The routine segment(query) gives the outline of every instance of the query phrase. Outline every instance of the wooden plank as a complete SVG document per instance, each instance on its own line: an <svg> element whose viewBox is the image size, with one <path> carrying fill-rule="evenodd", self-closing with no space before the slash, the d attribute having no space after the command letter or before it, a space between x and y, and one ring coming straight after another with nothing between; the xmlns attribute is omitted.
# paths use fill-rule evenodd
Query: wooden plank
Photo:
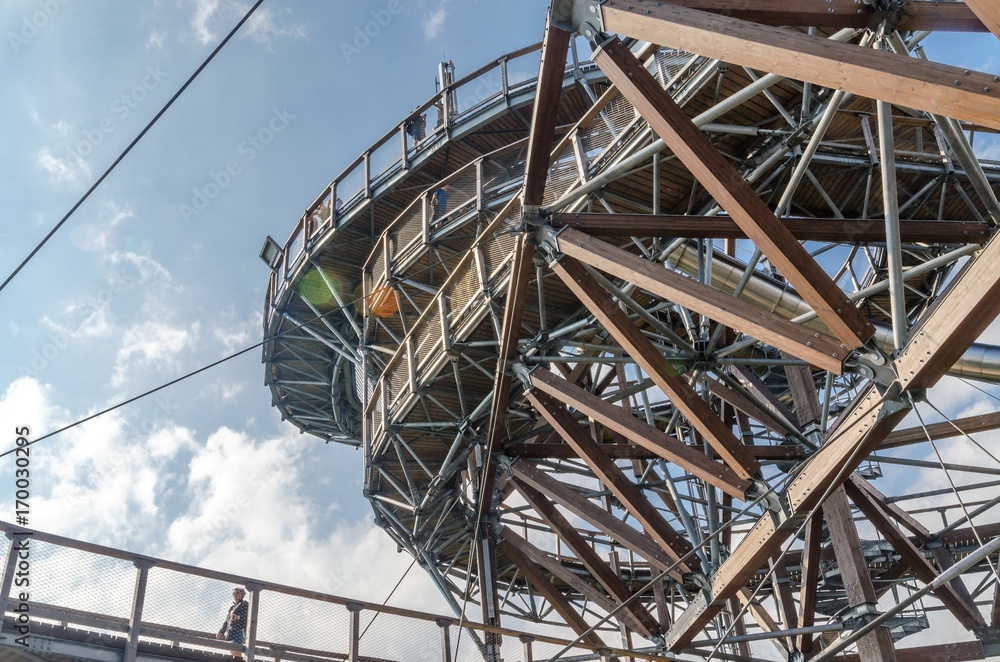
<svg viewBox="0 0 1000 662"><path fill-rule="evenodd" d="M993 412L985 414L973 416L922 426L917 426L892 432L880 445L879 449L894 448L928 441L928 436L933 440L939 440L964 435L969 435L979 432L992 430L1000 428L1000 412Z"/></svg>
<svg viewBox="0 0 1000 662"><path fill-rule="evenodd" d="M572 213L557 212L551 215L550 222L553 228L573 228L597 237L639 237L744 239L748 236L731 217L703 217L683 215ZM852 243L885 242L885 223L868 219L803 218L780 218L780 222L799 241L826 241ZM901 240L907 242L944 243L980 243L989 237L989 225L983 222L900 220Z"/></svg>
<svg viewBox="0 0 1000 662"><path fill-rule="evenodd" d="M540 566L554 577L599 606L603 610L609 612L618 607L613 600L591 583L585 580L572 569L565 566L557 559L533 545L513 531L510 527L504 527L502 538L511 542L533 562ZM627 612L622 619L634 622Z"/></svg>
<svg viewBox="0 0 1000 662"><path fill-rule="evenodd" d="M619 39L613 39L594 52L593 59L679 159L788 281L848 349L855 349L873 335L874 328L816 261L785 227L730 162L698 128ZM606 17L623 11L609 5L601 5ZM681 8L648 4L653 12ZM640 21L643 25L654 19L645 15Z"/></svg>
<svg viewBox="0 0 1000 662"><path fill-rule="evenodd" d="M759 307L722 292L710 286L676 273L622 249L568 227L558 235L558 251L691 310L698 312L729 327L743 332L836 374L840 374L847 354L846 346L836 339L794 323ZM801 248L793 239L792 243Z"/></svg>
<svg viewBox="0 0 1000 662"><path fill-rule="evenodd" d="M569 33L547 22L542 45L541 58L527 151L522 199L524 205L541 205L548 172L550 156L554 137L570 37Z"/></svg>
<svg viewBox="0 0 1000 662"><path fill-rule="evenodd" d="M510 559L520 570L536 590L544 596L563 619L574 631L579 637L589 630L589 626L572 604L565 596L523 552L516 545L512 540L504 539L498 545L498 550ZM593 632L583 638L583 642L596 647L603 647L604 643L597 634Z"/></svg>
<svg viewBox="0 0 1000 662"><path fill-rule="evenodd" d="M776 598L784 629L793 629L799 627L795 604L793 599L786 559L775 555L771 561L772 574L771 582L774 594ZM794 637L783 638L789 651L794 647Z"/></svg>
<svg viewBox="0 0 1000 662"><path fill-rule="evenodd" d="M894 369L903 388L912 390L932 387L993 321L1000 312L1000 240L995 236L961 271L910 332L908 343L894 363Z"/></svg>
<svg viewBox="0 0 1000 662"><path fill-rule="evenodd" d="M837 560L849 606L854 607L877 604L878 600L861 547L860 540L852 515L844 487L840 486L836 488L823 503L823 511ZM857 645L862 662L895 662L894 646L890 631L887 627L879 627L858 640Z"/></svg>
<svg viewBox="0 0 1000 662"><path fill-rule="evenodd" d="M503 450L508 456L529 459L561 459L577 457L571 446L559 443L541 443L535 444L525 443L507 447ZM640 446L636 443L630 442L626 444L599 444L599 450L610 458L646 460L663 457L658 453ZM746 447L747 452L756 459L781 460L802 460L805 456L802 447L790 446L756 446ZM704 455L704 445L695 444L686 447L697 453Z"/></svg>
<svg viewBox="0 0 1000 662"><path fill-rule="evenodd" d="M642 421L620 408L542 369L536 369L531 374L532 386L575 408L623 436L631 442L640 445L706 482L740 499L745 499L747 490L752 486L752 482L738 477L730 468L708 458L703 452L699 453L677 439Z"/></svg>
<svg viewBox="0 0 1000 662"><path fill-rule="evenodd" d="M611 539L639 556L661 571L669 566L671 560L648 535L624 522L586 498L568 485L553 478L530 463L521 461L511 464L511 471L515 480L531 486L545 494L561 506L592 525ZM683 552L689 551L690 545Z"/></svg>
<svg viewBox="0 0 1000 662"><path fill-rule="evenodd" d="M708 390L714 395L738 410L755 419L769 429L786 437L793 429L766 410L762 408L755 402L738 391L720 382L713 380L707 380Z"/></svg>
<svg viewBox="0 0 1000 662"><path fill-rule="evenodd" d="M822 542L823 521L821 508L815 513L806 525L804 545L801 561L801 568L800 611L799 618L800 626L806 628L814 625L816 600L820 576L820 554ZM814 638L811 633L797 636L796 646L802 653L807 660L812 652Z"/></svg>
<svg viewBox="0 0 1000 662"><path fill-rule="evenodd" d="M832 487L842 482L909 411L908 404L886 401L875 385L871 385L857 396L851 408L839 419L839 424L809 463L803 466L785 494L791 515L778 521L768 513L761 517L714 575L710 589L699 594L677 619L665 636L666 649L677 652L689 643L696 635L754 575L796 529L799 523Z"/></svg>
<svg viewBox="0 0 1000 662"><path fill-rule="evenodd" d="M746 609L764 632L776 632L782 629L778 624L771 616L767 609L756 600L752 598L752 593L748 588L743 588L738 592L737 597L741 605L746 606ZM781 637L770 639L772 643L783 656L790 652L790 647L786 638Z"/></svg>
<svg viewBox="0 0 1000 662"><path fill-rule="evenodd" d="M673 561L678 561L691 546L686 538L670 526L636 485L630 481L616 465L596 448L596 444L561 405L550 396L533 388L525 394L538 412L542 414L575 450L595 474L619 500L643 528ZM690 572L692 568L685 562L678 565L677 572Z"/></svg>
<svg viewBox="0 0 1000 662"><path fill-rule="evenodd" d="M820 4L812 0L783 0L779 3L768 3L757 0L666 0L669 4L697 9L762 24L776 26L793 26L825 28L867 28L872 15L867 9L863 9L853 0L827 0ZM899 12L898 30L959 31L981 32L988 31L983 21L964 4L927 0L913 0L906 5L904 11Z"/></svg>
<svg viewBox="0 0 1000 662"><path fill-rule="evenodd" d="M706 56L834 89L840 89L868 98L885 100L898 105L1000 128L1000 88L988 73L970 72L967 76L964 69L872 49L865 49L785 29L762 25L665 3L607 4L601 6L605 31L623 34Z"/></svg>
<svg viewBox="0 0 1000 662"><path fill-rule="evenodd" d="M888 502L885 496L863 477L856 473L852 473L844 485L852 485L856 489L865 493L868 499L874 503L883 511L902 525L921 540L927 540L931 538L931 533L918 521L907 512L895 504Z"/></svg>
<svg viewBox="0 0 1000 662"><path fill-rule="evenodd" d="M1000 8L994 0L966 0L965 4L973 11L987 29L1000 39Z"/></svg>
<svg viewBox="0 0 1000 662"><path fill-rule="evenodd" d="M975 641L929 645L920 647L902 648L896 650L896 656L897 662L962 662L987 659L982 642ZM836 662L860 662L860 657L856 654L835 657Z"/></svg>
<svg viewBox="0 0 1000 662"><path fill-rule="evenodd" d="M633 596L619 574L613 571L610 565L602 559L573 526L542 493L527 485L515 483L516 489L528 503L586 568L594 578L614 600L616 608L628 601ZM632 620L629 626L647 638L657 635L660 630L658 623L641 602L633 601L618 613L631 614Z"/></svg>
<svg viewBox="0 0 1000 662"><path fill-rule="evenodd" d="M637 363L670 398L673 405L685 416L729 467L742 479L752 478L759 471L759 464L749 454L739 441L679 373L667 362L659 351L580 264L571 258L565 257L549 266L596 317Z"/></svg>

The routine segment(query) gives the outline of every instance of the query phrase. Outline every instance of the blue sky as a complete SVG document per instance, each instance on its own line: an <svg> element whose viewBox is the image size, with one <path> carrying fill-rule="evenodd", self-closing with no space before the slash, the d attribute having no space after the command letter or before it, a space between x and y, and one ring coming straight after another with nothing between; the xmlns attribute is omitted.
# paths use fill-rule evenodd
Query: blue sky
<svg viewBox="0 0 1000 662"><path fill-rule="evenodd" d="M453 59L459 77L542 36L546 3L526 0L510 3L427 0L268 0L114 172L1 295L0 419L6 432L26 424L36 436L258 341L268 268L256 257L268 233L283 243L305 206L357 155L433 93L438 60ZM305 435L280 421L264 382L259 350L203 375L81 428L40 443L33 451L30 525L55 533L208 566L380 601L410 563L371 523L371 511L361 492L361 454ZM190 75L250 4L233 0L106 1L27 0L0 4L2 124L0 267L6 276ZM443 611L445 603L417 569L393 601ZM13 518L12 476L9 463L0 466L4 519ZM364 562L371 573L350 572Z"/></svg>
<svg viewBox="0 0 1000 662"><path fill-rule="evenodd" d="M14 426L28 426L35 437L260 340L260 316L268 272L257 256L266 235L283 243L306 205L354 158L432 94L439 60L454 60L459 77L516 48L541 40L546 1L480 2L449 0L267 0L261 9L78 212L0 296L0 416L2 449L12 446ZM30 525L46 531L219 569L379 601L411 562L376 528L361 492L361 456L353 450L300 435L271 408L258 350L98 421L40 443L33 451ZM7 0L0 5L0 94L3 98L0 173L0 275L5 277L178 88L237 20L248 3L234 0ZM926 42L936 58L947 52L957 65L995 71L996 39L964 36ZM413 570L392 603L445 612L446 605L420 570ZM935 403L954 412L979 413L988 399L954 383ZM0 462L0 495L4 520L13 518L11 462Z"/></svg>

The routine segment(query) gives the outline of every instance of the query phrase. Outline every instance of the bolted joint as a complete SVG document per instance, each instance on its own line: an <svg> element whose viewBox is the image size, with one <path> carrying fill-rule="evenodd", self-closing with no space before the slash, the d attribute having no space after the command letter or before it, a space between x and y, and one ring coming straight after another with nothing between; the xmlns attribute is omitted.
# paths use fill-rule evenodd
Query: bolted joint
<svg viewBox="0 0 1000 662"><path fill-rule="evenodd" d="M876 618L879 614L878 605L874 603L862 603L840 614L838 620L844 624L845 630L855 630L859 629Z"/></svg>
<svg viewBox="0 0 1000 662"><path fill-rule="evenodd" d="M522 384L527 391L533 388L533 387L530 375L534 368L529 367L520 362L511 364L511 372Z"/></svg>
<svg viewBox="0 0 1000 662"><path fill-rule="evenodd" d="M844 363L845 370L858 373L864 377L873 380L882 387L887 387L897 381L897 376L893 368L892 362L887 355L878 348L868 347L855 351Z"/></svg>
<svg viewBox="0 0 1000 662"><path fill-rule="evenodd" d="M536 246L541 257L546 260L549 265L562 259L562 254L559 249L558 236L562 229L556 230L549 226L541 226L536 229L535 234Z"/></svg>
<svg viewBox="0 0 1000 662"><path fill-rule="evenodd" d="M578 32L592 41L596 35L603 32L603 20L600 6L606 0L554 0L551 6L549 20L551 26L570 32Z"/></svg>
<svg viewBox="0 0 1000 662"><path fill-rule="evenodd" d="M521 210L521 223L523 228L537 227L543 224L545 220L543 216L541 206L537 205L522 205Z"/></svg>

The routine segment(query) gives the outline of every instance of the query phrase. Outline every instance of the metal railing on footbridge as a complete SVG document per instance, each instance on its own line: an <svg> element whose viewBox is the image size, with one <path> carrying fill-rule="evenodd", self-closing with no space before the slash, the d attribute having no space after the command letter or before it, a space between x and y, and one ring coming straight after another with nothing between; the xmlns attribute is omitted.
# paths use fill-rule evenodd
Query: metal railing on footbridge
<svg viewBox="0 0 1000 662"><path fill-rule="evenodd" d="M266 335L272 305L279 300L306 256L323 243L332 231L358 214L407 172L429 158L448 141L495 118L498 114L533 98L537 75L541 42L502 56L441 90L385 134L344 169L306 209L275 257L265 303L264 330ZM574 43L566 67L567 84L592 76L604 77L592 63L579 60ZM426 135L418 137L410 127L413 118L426 116Z"/></svg>
<svg viewBox="0 0 1000 662"><path fill-rule="evenodd" d="M9 539L0 598L5 606L0 645L30 654L29 659L63 656L102 662L131 662L152 658L223 662L242 652L247 662L258 660L313 662L463 661L483 659L483 642L498 642L503 662L545 661L571 642L544 635L459 622L457 618L395 608L169 561L57 536L0 522ZM249 609L245 647L214 638L226 616L231 586L246 587ZM627 652L615 649L595 650L579 644L566 653L564 660L609 660ZM629 652L634 659L652 659L651 655Z"/></svg>

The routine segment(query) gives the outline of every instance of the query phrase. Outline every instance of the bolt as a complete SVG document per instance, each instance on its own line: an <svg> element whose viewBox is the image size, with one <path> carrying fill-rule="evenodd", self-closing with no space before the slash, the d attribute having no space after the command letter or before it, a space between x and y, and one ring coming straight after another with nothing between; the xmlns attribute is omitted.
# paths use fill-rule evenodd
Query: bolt
<svg viewBox="0 0 1000 662"><path fill-rule="evenodd" d="M991 92L991 88L987 86L983 88L983 92L986 93L987 93Z"/></svg>
<svg viewBox="0 0 1000 662"><path fill-rule="evenodd" d="M961 85L961 81L956 79L956 80L953 81L953 85L955 86L959 86Z"/></svg>

